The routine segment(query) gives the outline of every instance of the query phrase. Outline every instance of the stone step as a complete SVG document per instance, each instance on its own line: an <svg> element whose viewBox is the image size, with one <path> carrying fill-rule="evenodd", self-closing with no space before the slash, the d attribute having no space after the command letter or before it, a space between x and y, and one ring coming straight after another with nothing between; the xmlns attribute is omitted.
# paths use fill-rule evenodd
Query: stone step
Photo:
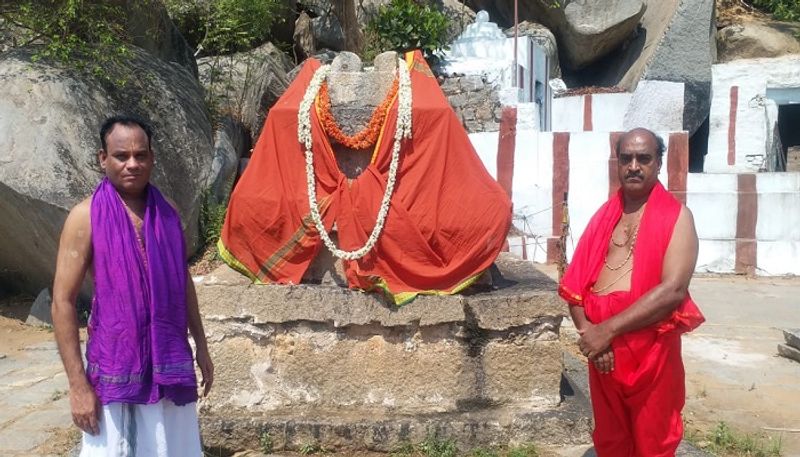
<svg viewBox="0 0 800 457"><path fill-rule="evenodd" d="M256 414L246 411L227 411L224 415L201 413L201 427L205 446L210 449L234 452L249 449L260 449L264 440L269 440L274 451L297 451L304 446L313 445L332 451L348 453L362 451L391 452L408 443L418 443L433 435L439 440L452 440L462 450L519 443L533 443L544 446L568 446L585 445L590 442L591 414L587 404L579 399L566 397L559 407L538 411L506 407L486 408L474 412L404 415L376 411L366 416L362 408L354 412L346 409L321 411L316 409L278 411L268 414Z"/></svg>

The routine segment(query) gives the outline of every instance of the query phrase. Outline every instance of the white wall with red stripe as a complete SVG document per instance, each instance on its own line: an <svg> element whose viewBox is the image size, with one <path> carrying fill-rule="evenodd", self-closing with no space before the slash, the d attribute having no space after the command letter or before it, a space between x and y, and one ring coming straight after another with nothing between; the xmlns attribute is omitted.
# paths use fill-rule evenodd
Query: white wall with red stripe
<svg viewBox="0 0 800 457"><path fill-rule="evenodd" d="M708 153L705 158L704 171L717 173L775 171L775 129L777 105L782 101L770 98L771 92L789 89L800 89L800 55L792 55L766 59L745 59L712 66L712 97L709 121Z"/></svg>
<svg viewBox="0 0 800 457"><path fill-rule="evenodd" d="M509 250L521 257L537 262L553 262L557 257L556 241L561 232L563 194L567 193L571 235L566 246L569 259L579 238L595 211L618 187L614 146L621 132L539 132L528 129L516 130L514 108L507 108L500 131L469 135L486 168L510 194L514 205L514 228L509 236ZM722 174L688 173L688 134L684 132L659 132L667 145L660 176L662 183L690 208L694 215L700 243L697 272L744 273L767 275L800 274L800 173Z"/></svg>

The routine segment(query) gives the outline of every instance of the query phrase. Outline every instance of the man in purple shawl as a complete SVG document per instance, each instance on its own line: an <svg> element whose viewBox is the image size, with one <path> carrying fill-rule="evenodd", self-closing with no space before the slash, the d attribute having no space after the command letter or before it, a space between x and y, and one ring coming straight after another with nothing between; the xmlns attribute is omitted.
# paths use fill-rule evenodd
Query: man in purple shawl
<svg viewBox="0 0 800 457"><path fill-rule="evenodd" d="M194 287L187 270L185 248L179 215L175 209L149 181L154 162L150 127L138 118L119 116L106 119L100 130L101 148L98 155L105 177L91 196L74 207L68 216L61 234L53 292L52 314L56 339L70 386L70 401L74 423L84 431L81 457L143 455L202 456L196 407L197 383L187 329L195 342L197 363L202 374L203 395L207 394L213 382L213 365L210 359ZM95 290L88 330L85 367L81 359L76 308L76 299L87 271L93 275Z"/></svg>

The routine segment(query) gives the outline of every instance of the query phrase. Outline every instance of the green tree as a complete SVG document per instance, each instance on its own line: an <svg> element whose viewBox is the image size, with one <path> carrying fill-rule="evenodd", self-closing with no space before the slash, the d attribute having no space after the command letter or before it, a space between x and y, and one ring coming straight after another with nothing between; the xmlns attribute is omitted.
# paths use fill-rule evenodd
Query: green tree
<svg viewBox="0 0 800 457"><path fill-rule="evenodd" d="M130 56L129 44L130 40L125 30L124 15L119 7L106 1L96 0L20 0L12 2L4 2L0 4L0 28L9 35L13 35L15 46L36 46L33 60L46 59L80 70L84 70L103 79L111 79L108 68Z"/></svg>
<svg viewBox="0 0 800 457"><path fill-rule="evenodd" d="M773 15L773 18L784 21L800 21L800 1L796 0L752 0L752 5L758 8Z"/></svg>
<svg viewBox="0 0 800 457"><path fill-rule="evenodd" d="M279 0L165 0L164 2L173 20L188 42L203 55L226 54L249 49L267 40L272 27L278 20L282 20L283 6Z"/></svg>
<svg viewBox="0 0 800 457"><path fill-rule="evenodd" d="M421 4L411 0L393 0L387 5L380 6L377 16L368 24L368 34L375 39L369 41L373 53L391 50L402 52L414 49L420 49L427 58L434 57L437 52L446 48L446 35L449 24L449 20L445 14L428 4Z"/></svg>

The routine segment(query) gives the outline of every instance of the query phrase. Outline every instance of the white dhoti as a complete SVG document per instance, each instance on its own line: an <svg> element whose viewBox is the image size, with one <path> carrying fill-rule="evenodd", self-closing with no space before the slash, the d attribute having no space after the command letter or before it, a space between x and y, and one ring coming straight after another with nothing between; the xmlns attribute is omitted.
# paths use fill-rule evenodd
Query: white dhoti
<svg viewBox="0 0 800 457"><path fill-rule="evenodd" d="M81 457L202 457L202 452L196 403L192 402L183 406L177 406L171 400L164 399L154 404L136 404L114 403L102 406L102 415L99 425L100 434L94 436L83 432Z"/></svg>

